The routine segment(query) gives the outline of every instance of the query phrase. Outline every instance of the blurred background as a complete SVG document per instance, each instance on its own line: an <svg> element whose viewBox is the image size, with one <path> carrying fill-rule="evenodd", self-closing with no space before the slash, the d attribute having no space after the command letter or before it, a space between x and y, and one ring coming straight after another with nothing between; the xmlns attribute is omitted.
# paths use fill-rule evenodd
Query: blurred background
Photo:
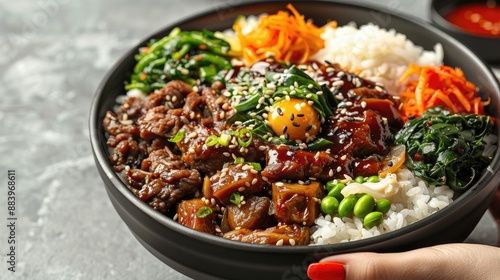
<svg viewBox="0 0 500 280"><path fill-rule="evenodd" d="M120 56L145 37L163 27L203 11L228 8L249 1L239 0L144 0L140 1L122 0L20 0L14 1L0 0L0 243L0 279L49 279L53 280L102 279L189 279L160 262L140 245L113 209L94 164L88 134L88 113L94 93L104 74ZM17 264L15 274L7 271L6 255L8 251L7 212L7 170L16 170L16 189L17 210L16 247ZM371 4L385 11L395 12L429 21L429 1L391 0L381 4L377 0L351 1ZM467 242L496 244L498 232L491 216L487 213Z"/></svg>

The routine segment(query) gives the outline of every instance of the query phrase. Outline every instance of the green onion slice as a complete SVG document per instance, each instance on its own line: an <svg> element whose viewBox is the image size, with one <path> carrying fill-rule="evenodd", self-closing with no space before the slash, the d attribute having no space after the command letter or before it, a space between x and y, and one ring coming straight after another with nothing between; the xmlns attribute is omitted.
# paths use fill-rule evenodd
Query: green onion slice
<svg viewBox="0 0 500 280"><path fill-rule="evenodd" d="M246 160L242 157L237 157L239 158L236 158L234 163L237 164L244 163L245 161Z"/></svg>
<svg viewBox="0 0 500 280"><path fill-rule="evenodd" d="M212 135L208 136L205 142L206 146L213 146L219 143L219 137L215 135Z"/></svg>
<svg viewBox="0 0 500 280"><path fill-rule="evenodd" d="M185 131L182 129L178 131L174 137L168 140L170 142L177 143L181 142L184 138L185 134Z"/></svg>
<svg viewBox="0 0 500 280"><path fill-rule="evenodd" d="M199 208L196 214L196 217L200 218L204 218L213 213L213 209L211 207L207 206L203 206Z"/></svg>
<svg viewBox="0 0 500 280"><path fill-rule="evenodd" d="M219 144L223 146L228 146L231 140L231 135L224 133L222 133L219 139Z"/></svg>
<svg viewBox="0 0 500 280"><path fill-rule="evenodd" d="M252 134L248 128L244 128L240 130L238 134L238 138L237 140L240 146L243 147L247 147L251 144L252 140ZM248 139L246 141L242 140L246 137L248 137Z"/></svg>
<svg viewBox="0 0 500 280"><path fill-rule="evenodd" d="M230 195L230 202L236 205L239 205L241 202L241 196L239 192L235 192Z"/></svg>
<svg viewBox="0 0 500 280"><path fill-rule="evenodd" d="M261 171L262 169L261 165L259 163L255 162L248 162L247 164L251 165L256 171Z"/></svg>

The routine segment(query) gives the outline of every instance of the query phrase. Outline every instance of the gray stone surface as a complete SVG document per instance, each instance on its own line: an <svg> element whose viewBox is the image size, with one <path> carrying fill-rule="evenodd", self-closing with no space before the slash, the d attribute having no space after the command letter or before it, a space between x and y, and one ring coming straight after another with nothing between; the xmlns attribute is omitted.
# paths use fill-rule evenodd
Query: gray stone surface
<svg viewBox="0 0 500 280"><path fill-rule="evenodd" d="M0 225L0 279L72 279L188 279L156 259L139 244L116 213L107 197L93 161L88 136L88 111L95 89L106 71L121 55L142 38L166 25L204 10L238 4L239 0L134 1L126 0L42 0L38 1L24 0L11 1L0 0ZM16 210L17 272L7 272L8 234L5 224L7 220L7 172L13 168L17 174ZM423 18L429 17L426 11L429 1L394 0L379 5L382 9L399 11ZM469 240L493 245L496 240L496 229L490 216L487 214ZM374 0L362 2L379 3Z"/></svg>

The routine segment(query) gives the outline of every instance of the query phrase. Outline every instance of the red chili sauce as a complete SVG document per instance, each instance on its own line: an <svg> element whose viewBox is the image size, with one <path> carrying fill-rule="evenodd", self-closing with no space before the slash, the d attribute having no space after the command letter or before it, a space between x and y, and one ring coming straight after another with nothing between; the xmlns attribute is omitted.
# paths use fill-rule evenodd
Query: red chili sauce
<svg viewBox="0 0 500 280"><path fill-rule="evenodd" d="M473 3L461 5L453 9L449 14L445 16L445 19L459 28L467 32L475 35L496 37L500 39L500 6L492 5L485 3Z"/></svg>

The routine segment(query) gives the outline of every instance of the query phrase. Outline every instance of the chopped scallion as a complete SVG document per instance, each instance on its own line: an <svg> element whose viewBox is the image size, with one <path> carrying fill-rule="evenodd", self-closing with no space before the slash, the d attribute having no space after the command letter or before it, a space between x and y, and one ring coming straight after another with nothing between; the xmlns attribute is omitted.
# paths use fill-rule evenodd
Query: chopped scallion
<svg viewBox="0 0 500 280"><path fill-rule="evenodd" d="M254 169L258 171L261 171L262 169L261 165L259 163L255 162L248 162L247 164L251 165L253 168Z"/></svg>
<svg viewBox="0 0 500 280"><path fill-rule="evenodd" d="M231 135L224 133L222 133L219 139L219 144L223 146L228 146L231 140Z"/></svg>
<svg viewBox="0 0 500 280"><path fill-rule="evenodd" d="M208 136L205 142L206 146L213 146L219 143L219 137L215 135L212 135Z"/></svg>
<svg viewBox="0 0 500 280"><path fill-rule="evenodd" d="M211 207L207 206L203 206L199 208L196 214L196 217L200 218L204 218L213 213L213 211Z"/></svg>
<svg viewBox="0 0 500 280"><path fill-rule="evenodd" d="M235 192L230 195L230 202L236 205L239 205L241 202L241 196L239 192Z"/></svg>
<svg viewBox="0 0 500 280"><path fill-rule="evenodd" d="M182 129L178 131L174 137L168 140L170 142L177 143L181 142L184 138L185 134L185 131Z"/></svg>
<svg viewBox="0 0 500 280"><path fill-rule="evenodd" d="M249 129L245 128L244 128L240 130L238 134L238 142L241 147L247 147L251 144L252 140L252 134ZM248 138L245 142L243 139L247 137Z"/></svg>

